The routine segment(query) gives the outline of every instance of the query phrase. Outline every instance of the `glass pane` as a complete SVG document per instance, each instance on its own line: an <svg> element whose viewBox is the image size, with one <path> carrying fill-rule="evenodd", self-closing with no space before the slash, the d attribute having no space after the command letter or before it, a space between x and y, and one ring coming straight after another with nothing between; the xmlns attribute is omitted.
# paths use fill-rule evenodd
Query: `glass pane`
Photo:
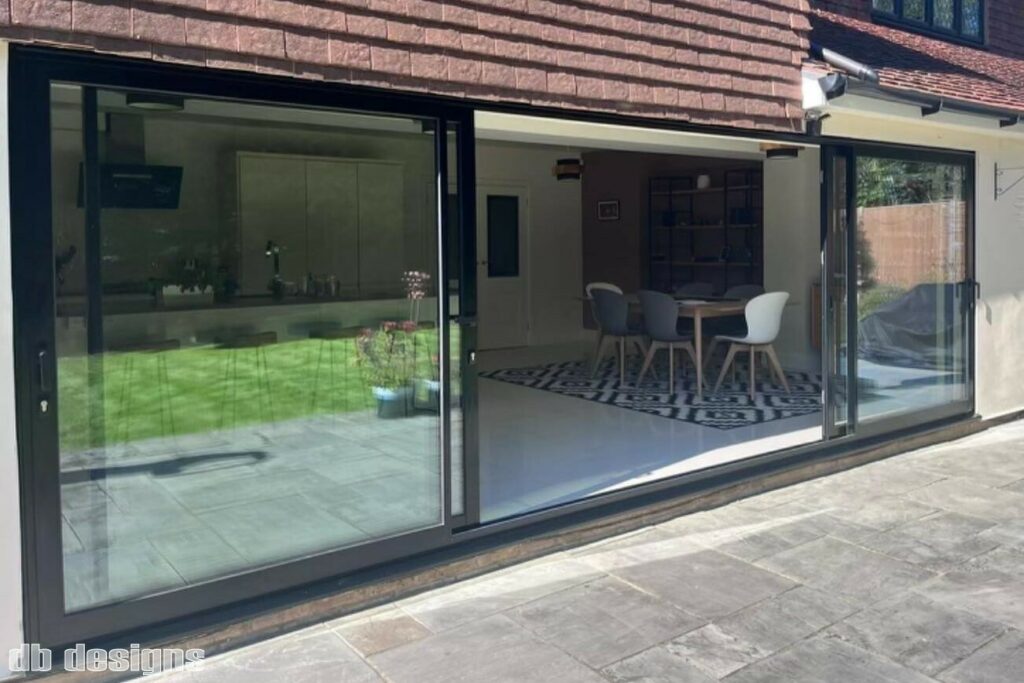
<svg viewBox="0 0 1024 683"><path fill-rule="evenodd" d="M488 277L517 277L519 273L519 198L515 196L488 195L487 200L487 229Z"/></svg>
<svg viewBox="0 0 1024 683"><path fill-rule="evenodd" d="M925 7L926 0L904 0L903 5L903 14L904 18L923 22L926 18Z"/></svg>
<svg viewBox="0 0 1024 683"><path fill-rule="evenodd" d="M461 242L460 227L462 218L458 190L459 175L458 152L461 130L458 124L448 123L448 186L447 199L448 203L447 256L450 346L449 351L449 387L451 424L450 428L451 460L451 515L456 516L465 513L465 487L462 394L462 328L458 320L460 315Z"/></svg>
<svg viewBox="0 0 1024 683"><path fill-rule="evenodd" d="M954 0L934 0L933 13L933 23L937 28L952 29L954 26Z"/></svg>
<svg viewBox="0 0 1024 683"><path fill-rule="evenodd" d="M859 157L858 162L857 195L858 217L857 251L858 361L858 414L861 421L884 415L914 411L967 399L967 310L963 299L966 276L967 205L966 169L959 165L881 158Z"/></svg>
<svg viewBox="0 0 1024 683"><path fill-rule="evenodd" d="M155 593L443 523L439 420L439 355L435 125L430 121L108 91L98 91L98 164L83 166L82 88L56 85L52 91L56 332L66 608L70 611ZM97 227L86 229L79 186L97 173L103 198Z"/></svg>
<svg viewBox="0 0 1024 683"><path fill-rule="evenodd" d="M962 33L969 36L981 36L982 17L981 4L980 0L963 0L962 5Z"/></svg>
<svg viewBox="0 0 1024 683"><path fill-rule="evenodd" d="M831 400L832 419L835 427L842 427L848 423L848 335L847 331L848 285L847 269L848 253L847 245L848 239L847 158L837 154L833 159L829 192L831 207L829 215L827 264L829 276L826 293L830 342L829 352Z"/></svg>
<svg viewBox="0 0 1024 683"><path fill-rule="evenodd" d="M873 0L873 8L877 11L889 13L893 13L895 11L894 0Z"/></svg>

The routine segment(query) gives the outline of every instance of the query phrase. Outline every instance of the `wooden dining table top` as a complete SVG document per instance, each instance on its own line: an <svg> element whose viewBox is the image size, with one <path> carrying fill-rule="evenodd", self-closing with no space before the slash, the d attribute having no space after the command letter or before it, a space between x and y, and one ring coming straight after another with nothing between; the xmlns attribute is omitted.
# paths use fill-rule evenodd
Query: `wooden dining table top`
<svg viewBox="0 0 1024 683"><path fill-rule="evenodd" d="M679 307L679 313L681 317L725 317L743 314L749 300L719 297L677 297L676 301ZM640 302L637 293L623 295L631 307L639 306ZM590 301L591 297L583 296L583 301Z"/></svg>

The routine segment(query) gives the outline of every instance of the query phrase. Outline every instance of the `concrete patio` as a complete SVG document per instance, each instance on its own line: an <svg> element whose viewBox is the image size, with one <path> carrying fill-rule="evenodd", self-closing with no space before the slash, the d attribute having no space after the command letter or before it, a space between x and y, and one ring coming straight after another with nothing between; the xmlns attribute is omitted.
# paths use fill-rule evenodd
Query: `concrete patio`
<svg viewBox="0 0 1024 683"><path fill-rule="evenodd" d="M955 442L902 455L835 475L782 489L486 575L214 657L193 670L163 674L157 679L166 683L247 681L423 683L461 681L652 681L680 683L713 681L872 682L1017 683L1024 668L1024 423L1013 423Z"/></svg>

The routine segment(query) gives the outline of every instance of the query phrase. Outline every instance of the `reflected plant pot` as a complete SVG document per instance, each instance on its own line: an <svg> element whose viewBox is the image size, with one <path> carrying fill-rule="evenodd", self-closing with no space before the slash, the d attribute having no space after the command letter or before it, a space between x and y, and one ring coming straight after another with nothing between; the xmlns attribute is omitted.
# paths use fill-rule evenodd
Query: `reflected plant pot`
<svg viewBox="0 0 1024 683"><path fill-rule="evenodd" d="M377 416L382 419L391 419L409 416L412 412L414 393L412 386L393 388L373 387L372 391L377 403Z"/></svg>
<svg viewBox="0 0 1024 683"><path fill-rule="evenodd" d="M440 399L440 381L429 379L415 379L413 385L414 394L413 401L413 406L415 410L435 413L439 413Z"/></svg>

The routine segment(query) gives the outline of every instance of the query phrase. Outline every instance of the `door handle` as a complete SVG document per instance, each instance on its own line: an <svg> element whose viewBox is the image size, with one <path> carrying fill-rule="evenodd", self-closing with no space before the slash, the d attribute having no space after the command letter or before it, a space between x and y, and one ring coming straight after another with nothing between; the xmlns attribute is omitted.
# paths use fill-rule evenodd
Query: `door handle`
<svg viewBox="0 0 1024 683"><path fill-rule="evenodd" d="M40 393L49 393L50 389L49 377L46 365L48 354L47 348L44 346L38 350L36 359L37 371L37 378L38 388Z"/></svg>

